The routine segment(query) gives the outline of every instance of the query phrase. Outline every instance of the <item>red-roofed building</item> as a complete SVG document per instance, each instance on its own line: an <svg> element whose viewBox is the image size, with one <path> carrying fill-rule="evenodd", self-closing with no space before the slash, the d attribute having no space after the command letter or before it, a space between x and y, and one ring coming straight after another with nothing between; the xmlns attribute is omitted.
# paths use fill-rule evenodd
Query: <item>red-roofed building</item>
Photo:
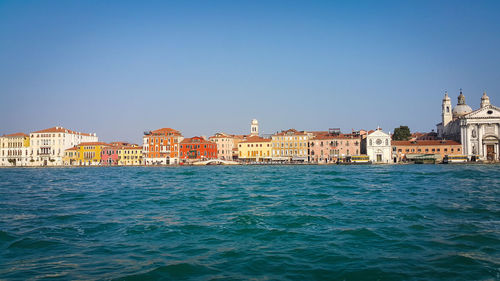
<svg viewBox="0 0 500 281"><path fill-rule="evenodd" d="M238 158L233 156L233 149L238 147L238 143L245 139L247 137L243 135L233 135L222 133L217 133L213 136L209 137L209 140L215 142L217 145L217 154L219 159L226 160L232 160Z"/></svg>
<svg viewBox="0 0 500 281"><path fill-rule="evenodd" d="M30 133L30 165L37 166L52 166L63 165L63 158L65 155L65 150L84 142L97 142L98 138L95 133L93 134L77 132L66 128L56 126L51 128L37 131Z"/></svg>
<svg viewBox="0 0 500 281"><path fill-rule="evenodd" d="M65 150L65 156L63 160L64 165L92 166L99 165L112 165L112 162L108 162L112 158L105 155L107 163L103 163L102 159L103 155L103 151L109 148L111 149L116 148L107 143L103 142L82 142L74 147ZM74 152L76 148L76 154Z"/></svg>
<svg viewBox="0 0 500 281"><path fill-rule="evenodd" d="M157 130L144 132L143 147L144 165L173 165L179 163L179 144L183 138L182 134L178 131L170 128L162 128Z"/></svg>
<svg viewBox="0 0 500 281"><path fill-rule="evenodd" d="M413 141L391 141L392 150L392 154L395 159L395 162L402 162L406 161L409 156L428 154L432 154L436 156L437 161L441 161L446 155L462 155L463 153L461 144L455 141L449 140L417 140Z"/></svg>
<svg viewBox="0 0 500 281"><path fill-rule="evenodd" d="M298 131L294 129L290 129L288 130L279 132L273 135L272 136L272 157L273 161L283 161L287 162L291 161L302 162L308 162L308 141L314 135L305 131Z"/></svg>
<svg viewBox="0 0 500 281"><path fill-rule="evenodd" d="M206 140L201 137L193 137L191 138L187 138L183 140L180 144L180 155L181 161L186 162L191 162L197 160L202 160L217 159L217 144L214 142Z"/></svg>
<svg viewBox="0 0 500 281"><path fill-rule="evenodd" d="M272 161L272 140L263 138L258 136L249 136L246 140L239 142L238 147L239 156L238 154L238 160L243 161L253 161L257 162Z"/></svg>
<svg viewBox="0 0 500 281"><path fill-rule="evenodd" d="M320 135L316 135L309 140L308 157L309 157L308 161L315 163L333 163L346 160L348 156L359 155L361 154L361 136L356 134L324 134Z"/></svg>
<svg viewBox="0 0 500 281"><path fill-rule="evenodd" d="M23 133L16 133L12 134L4 135L0 137L0 166L25 166L29 165L29 153L30 139L28 135Z"/></svg>
<svg viewBox="0 0 500 281"><path fill-rule="evenodd" d="M101 165L107 166L111 166L118 165L119 157L119 151L124 147L122 144L121 146L119 142L115 142L111 143L107 146L102 147L101 154Z"/></svg>
<svg viewBox="0 0 500 281"><path fill-rule="evenodd" d="M130 144L132 145L122 147L119 151L119 160L118 165L128 166L133 165L141 165L143 164L143 160L142 147L139 146L134 144Z"/></svg>

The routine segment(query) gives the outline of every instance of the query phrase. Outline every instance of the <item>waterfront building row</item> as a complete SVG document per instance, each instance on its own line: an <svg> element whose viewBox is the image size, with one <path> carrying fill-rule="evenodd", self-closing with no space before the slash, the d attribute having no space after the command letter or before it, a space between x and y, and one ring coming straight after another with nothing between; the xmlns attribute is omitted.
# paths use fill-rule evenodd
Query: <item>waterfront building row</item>
<svg viewBox="0 0 500 281"><path fill-rule="evenodd" d="M119 142L106 143L98 141L97 135L76 132L60 127L55 127L34 132L29 135L21 133L5 135L0 138L1 158L1 166L53 166L60 165L73 166L154 165L174 165L214 159L233 160L244 162L318 163L323 164L349 161L350 157L358 155L368 155L373 163L386 163L406 161L407 149L391 146L391 136L380 129L371 132L361 131L343 135L340 130L318 131L300 131L293 129L278 132L267 138L258 136L258 122L252 119L250 135L233 135L218 133L207 139L200 137L184 138L178 129L164 128L145 132L142 146ZM449 150L460 152L457 147Z"/></svg>
<svg viewBox="0 0 500 281"><path fill-rule="evenodd" d="M66 150L63 162L65 166L95 166L100 165L105 166L124 165L122 166L135 165L143 165L143 147L134 144L122 143L87 142L84 143L81 143L73 147Z"/></svg>
<svg viewBox="0 0 500 281"><path fill-rule="evenodd" d="M58 126L26 134L17 133L0 136L0 166L50 166L73 165L175 165L213 159L219 159L227 161L253 162L312 163L324 164L350 161L353 156L366 155L372 163L395 163L409 161L417 156L431 155L437 159L442 159L448 155L455 156L463 155L468 159L476 159L486 161L500 161L500 108L491 105L489 97L483 92L480 108L474 111L465 102L465 97L461 90L457 105L452 108L450 99L446 93L442 103L442 122L437 125L437 133L417 134L409 141L392 141L391 135L378 128L372 131L362 130L344 134L337 129L331 129L327 131L302 131L290 129L272 134L259 134L259 123L255 118L251 121L249 135L235 135L219 132L208 138L200 137L184 138L180 131L170 128L164 128L144 132L142 147L121 142L107 143L100 143L96 134L78 132Z"/></svg>
<svg viewBox="0 0 500 281"><path fill-rule="evenodd" d="M0 166L59 166L63 165L63 159L65 150L83 142L94 142L98 141L96 134L83 133L56 126L51 128L46 129L33 132L29 134L19 133L7 135L0 137Z"/></svg>

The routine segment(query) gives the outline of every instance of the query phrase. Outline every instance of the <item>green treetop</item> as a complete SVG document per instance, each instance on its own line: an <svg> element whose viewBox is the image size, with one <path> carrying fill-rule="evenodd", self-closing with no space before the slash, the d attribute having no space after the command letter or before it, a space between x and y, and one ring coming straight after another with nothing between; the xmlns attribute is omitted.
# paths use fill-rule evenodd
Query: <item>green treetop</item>
<svg viewBox="0 0 500 281"><path fill-rule="evenodd" d="M399 128L395 128L394 131L394 133L392 137L392 140L398 141L403 140L408 140L411 138L411 134L410 130L408 126L400 126Z"/></svg>

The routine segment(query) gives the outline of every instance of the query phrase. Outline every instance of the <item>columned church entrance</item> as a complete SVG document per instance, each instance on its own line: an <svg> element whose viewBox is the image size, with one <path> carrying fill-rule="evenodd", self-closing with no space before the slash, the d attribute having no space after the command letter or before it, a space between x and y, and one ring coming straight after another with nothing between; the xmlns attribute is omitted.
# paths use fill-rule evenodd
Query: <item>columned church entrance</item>
<svg viewBox="0 0 500 281"><path fill-rule="evenodd" d="M497 137L495 136L490 136L492 135L484 137L483 140L483 155L486 156L486 160L489 161L499 161L498 157L499 151L498 152L499 145L499 141Z"/></svg>

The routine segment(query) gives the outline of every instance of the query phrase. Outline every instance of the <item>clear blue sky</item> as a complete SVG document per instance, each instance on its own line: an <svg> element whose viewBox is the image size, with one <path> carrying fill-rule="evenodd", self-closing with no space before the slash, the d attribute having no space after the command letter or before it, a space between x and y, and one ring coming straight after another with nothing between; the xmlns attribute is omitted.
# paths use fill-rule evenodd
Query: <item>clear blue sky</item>
<svg viewBox="0 0 500 281"><path fill-rule="evenodd" d="M179 129L185 136L210 135L216 132L248 133L251 118L258 118L263 132L270 133L283 129L316 130L339 127L343 130L381 127L388 131L399 125L408 125L414 131L431 131L440 120L440 108L444 90L448 90L455 105L459 87L463 88L469 105L478 108L482 91L486 89L494 105L500 105L500 1L164 1L16 1L0 1L0 133L28 132L58 125L85 132L96 132L103 141L124 140L139 142L145 129L168 127Z"/></svg>

